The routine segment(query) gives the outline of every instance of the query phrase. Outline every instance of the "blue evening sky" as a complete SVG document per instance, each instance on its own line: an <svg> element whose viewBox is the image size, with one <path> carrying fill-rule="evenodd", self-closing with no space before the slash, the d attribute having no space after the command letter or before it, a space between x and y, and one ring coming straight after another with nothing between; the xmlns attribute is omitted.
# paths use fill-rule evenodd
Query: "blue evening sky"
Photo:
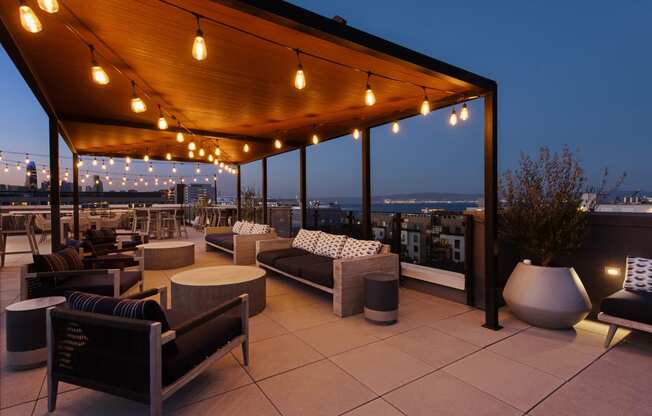
<svg viewBox="0 0 652 416"><path fill-rule="evenodd" d="M499 86L499 164L501 172L516 165L521 151L534 155L543 144L559 151L564 143L579 152L588 176L594 182L598 182L602 168L608 167L614 176L626 170L628 177L622 188L652 190L652 135L650 125L652 87L647 80L652 72L652 56L649 43L652 38L652 2L641 0L619 2L603 1L548 1L544 2L463 0L441 2L412 0L394 1L294 0L295 4L329 17L340 15L348 20L348 24L431 56L496 80ZM447 127L448 110L402 122L400 135L392 135L387 126L372 130L372 182L374 194L421 192L482 192L482 105L478 102L471 104L471 120L454 128ZM3 50L0 61L0 150L47 153L47 119ZM360 192L360 145L349 136L308 149L308 198L332 196L358 196ZM269 159L269 192L271 197L295 197L298 191L298 153L292 152ZM260 187L260 163L243 166L243 184ZM23 180L15 172L8 176L0 170L0 183L19 183ZM233 177L222 179L222 193L234 193Z"/></svg>

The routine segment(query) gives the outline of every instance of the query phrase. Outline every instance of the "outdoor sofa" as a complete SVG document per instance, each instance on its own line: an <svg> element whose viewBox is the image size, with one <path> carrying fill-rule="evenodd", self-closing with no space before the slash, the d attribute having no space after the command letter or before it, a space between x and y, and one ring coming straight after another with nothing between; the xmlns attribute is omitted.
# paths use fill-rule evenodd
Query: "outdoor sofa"
<svg viewBox="0 0 652 416"><path fill-rule="evenodd" d="M233 255L233 263L237 265L250 265L255 263L256 247L256 242L261 240L276 239L277 235L275 229L265 224L259 224L243 221L238 221L231 227L227 226L213 227L205 227L205 234L206 250L216 249Z"/></svg>
<svg viewBox="0 0 652 416"><path fill-rule="evenodd" d="M385 273L399 278L400 270L398 255L390 253L390 247L377 241L356 240L342 235L336 235L301 229L295 238L281 238L274 240L261 240L257 242L256 257L258 266L301 282L333 295L333 312L340 317L350 316L362 312L364 308L364 276L370 273Z"/></svg>
<svg viewBox="0 0 652 416"><path fill-rule="evenodd" d="M66 293L68 305L47 309L47 336L48 354L47 369L48 411L55 411L59 381L122 397L150 405L150 415L161 415L163 401L194 379L221 358L237 347L242 347L244 366L249 363L248 324L248 295L243 294L198 315L192 315L166 307L167 293L165 287L142 292L125 299L102 297L78 292ZM160 294L160 305L154 300L145 298Z"/></svg>

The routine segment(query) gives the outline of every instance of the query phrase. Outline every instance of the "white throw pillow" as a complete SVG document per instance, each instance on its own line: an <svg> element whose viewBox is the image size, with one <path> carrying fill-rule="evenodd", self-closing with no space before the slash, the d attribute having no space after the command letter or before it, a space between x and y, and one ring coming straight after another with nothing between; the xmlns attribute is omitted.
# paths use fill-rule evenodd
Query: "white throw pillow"
<svg viewBox="0 0 652 416"><path fill-rule="evenodd" d="M242 226L241 231L240 229L240 234L252 234L252 231L255 224L251 222L245 221Z"/></svg>
<svg viewBox="0 0 652 416"><path fill-rule="evenodd" d="M243 224L243 222L241 221L237 221L233 224L232 229L232 231L237 234L240 234Z"/></svg>
<svg viewBox="0 0 652 416"><path fill-rule="evenodd" d="M348 236L342 235L337 235L322 233L315 247L314 253L321 256L325 256L333 258L340 258L344 246Z"/></svg>
<svg viewBox="0 0 652 416"><path fill-rule="evenodd" d="M321 231L313 231L302 229L297 234L292 243L292 247L302 249L312 253L314 251L318 241L322 233Z"/></svg>
<svg viewBox="0 0 652 416"><path fill-rule="evenodd" d="M382 246L382 243L378 241L368 240L357 240L349 237L346 241L342 250L341 257L344 258L350 258L366 256L378 254Z"/></svg>
<svg viewBox="0 0 652 416"><path fill-rule="evenodd" d="M623 289L630 291L648 292L652 293L652 259L650 259L639 257L627 257L626 276L623 285Z"/></svg>
<svg viewBox="0 0 652 416"><path fill-rule="evenodd" d="M254 224L254 225L252 229L251 234L265 234L270 232L271 231L271 227L267 224Z"/></svg>

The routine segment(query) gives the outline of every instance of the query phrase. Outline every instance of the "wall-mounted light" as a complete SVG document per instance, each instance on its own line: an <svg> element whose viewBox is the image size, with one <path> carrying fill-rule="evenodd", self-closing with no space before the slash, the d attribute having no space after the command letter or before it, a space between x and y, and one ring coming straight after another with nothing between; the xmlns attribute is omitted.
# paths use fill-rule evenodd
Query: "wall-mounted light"
<svg viewBox="0 0 652 416"><path fill-rule="evenodd" d="M612 277L616 277L621 275L621 270L619 267L611 266L606 266L604 270L605 270L605 274Z"/></svg>

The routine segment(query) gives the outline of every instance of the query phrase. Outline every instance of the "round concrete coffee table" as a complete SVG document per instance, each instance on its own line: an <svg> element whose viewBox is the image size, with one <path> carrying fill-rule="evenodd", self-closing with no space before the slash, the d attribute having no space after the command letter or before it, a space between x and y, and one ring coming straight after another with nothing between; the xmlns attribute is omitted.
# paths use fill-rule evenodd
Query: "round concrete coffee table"
<svg viewBox="0 0 652 416"><path fill-rule="evenodd" d="M46 332L46 312L47 308L60 305L66 302L66 298L59 296L30 299L12 304L6 307L6 335L7 363L11 368L22 369L32 368L44 364L47 359Z"/></svg>
<svg viewBox="0 0 652 416"><path fill-rule="evenodd" d="M203 312L224 302L245 293L249 294L249 315L253 316L261 312L266 307L266 289L265 276L266 272L262 269L254 266L244 266L228 265L193 269L176 274L171 279L171 286L172 308L192 313Z"/></svg>
<svg viewBox="0 0 652 416"><path fill-rule="evenodd" d="M179 268L194 264L195 258L195 246L193 242L181 241L170 241L168 242L158 242L143 244L137 246L141 255L144 259L144 266L145 270L159 270Z"/></svg>

